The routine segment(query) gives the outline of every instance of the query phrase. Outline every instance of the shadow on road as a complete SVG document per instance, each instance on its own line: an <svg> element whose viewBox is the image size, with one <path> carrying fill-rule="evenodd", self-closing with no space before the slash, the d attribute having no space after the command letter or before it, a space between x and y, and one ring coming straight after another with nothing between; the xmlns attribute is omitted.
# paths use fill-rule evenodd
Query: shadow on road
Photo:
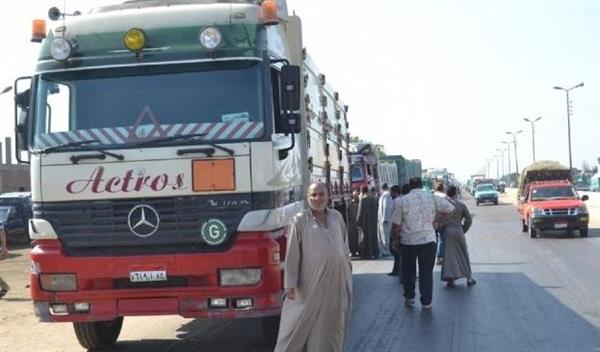
<svg viewBox="0 0 600 352"><path fill-rule="evenodd" d="M432 311L422 310L418 303L413 309L404 307L401 287L396 280L380 274L363 274L354 276L355 291L351 327L347 341L346 352L381 351L457 351L466 352L559 351L564 352L597 351L600 346L600 330L556 299L547 289L536 284L522 273L475 273L479 284L468 288L462 279L455 288L445 288L436 273L434 285L434 305Z"/></svg>
<svg viewBox="0 0 600 352"><path fill-rule="evenodd" d="M199 351L206 352L239 351L268 352L273 350L264 340L259 319L220 320L196 319L178 328L177 339L167 339L163 340L153 339L133 341L119 341L116 347L108 351L121 352L146 352L150 351L165 352L176 352Z"/></svg>

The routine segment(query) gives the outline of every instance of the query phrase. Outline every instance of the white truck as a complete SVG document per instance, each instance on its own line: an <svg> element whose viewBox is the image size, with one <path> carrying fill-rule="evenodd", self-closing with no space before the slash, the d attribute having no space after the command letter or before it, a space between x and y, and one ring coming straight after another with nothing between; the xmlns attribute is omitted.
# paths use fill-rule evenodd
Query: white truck
<svg viewBox="0 0 600 352"><path fill-rule="evenodd" d="M347 109L303 49L300 17L288 15L285 1L135 0L98 8L87 14L70 17L53 7L49 12L51 20L60 20L47 32L43 21L34 22L33 40L41 42L41 52L34 75L15 81L15 121L18 144L17 157L31 164L33 216L28 225L34 245L32 252L31 294L37 316L44 322L72 322L81 346L91 349L105 348L116 343L124 316L177 314L187 317L262 319L266 339L272 342L276 336L282 296L282 262L285 257L285 227L303 206L306 186L313 179L328 183L336 206L342 209L350 194Z"/></svg>

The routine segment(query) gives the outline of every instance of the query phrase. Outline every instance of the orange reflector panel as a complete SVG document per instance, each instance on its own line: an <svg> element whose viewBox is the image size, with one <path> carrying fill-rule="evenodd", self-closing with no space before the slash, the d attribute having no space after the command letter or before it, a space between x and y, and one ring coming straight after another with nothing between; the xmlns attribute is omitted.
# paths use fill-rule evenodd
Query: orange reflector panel
<svg viewBox="0 0 600 352"><path fill-rule="evenodd" d="M279 23L278 10L277 2L274 0L266 0L261 3L262 15L262 23L266 25L273 25Z"/></svg>
<svg viewBox="0 0 600 352"><path fill-rule="evenodd" d="M192 160L193 192L214 191L230 191L235 190L235 160L232 158L228 159L214 159Z"/></svg>
<svg viewBox="0 0 600 352"><path fill-rule="evenodd" d="M46 39L46 24L45 20L38 19L34 20L33 19L32 28L32 36L31 41L34 42L41 42L45 37Z"/></svg>

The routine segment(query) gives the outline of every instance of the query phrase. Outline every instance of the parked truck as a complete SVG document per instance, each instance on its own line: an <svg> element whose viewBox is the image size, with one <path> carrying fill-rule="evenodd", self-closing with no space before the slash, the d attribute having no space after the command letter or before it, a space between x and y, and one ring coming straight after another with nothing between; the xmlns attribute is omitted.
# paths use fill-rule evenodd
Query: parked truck
<svg viewBox="0 0 600 352"><path fill-rule="evenodd" d="M589 211L584 203L588 198L587 194L580 198L571 181L571 171L557 162L549 161L539 161L525 168L522 172L518 189L518 205L517 209L521 219L523 232L527 232L531 238L539 237L542 231L570 231L577 230L581 237L588 237Z"/></svg>
<svg viewBox="0 0 600 352"><path fill-rule="evenodd" d="M300 17L288 15L285 0L226 1L136 0L98 8L85 15L70 16L53 7L48 14L59 23L47 32L43 21L35 21L32 40L41 42L41 52L34 75L15 81L17 158L31 165L33 216L28 225L32 241L30 285L35 314L44 322L72 322L79 343L87 349L107 348L116 342L125 316L166 315L212 318L260 318L266 340L275 341L282 300L282 262L285 257L285 228L304 204L304 191L311 180L327 182L335 201L341 204L351 195L347 109L303 49Z"/></svg>
<svg viewBox="0 0 600 352"><path fill-rule="evenodd" d="M379 159L373 143L360 143L351 146L351 167L352 189L360 190L364 187L373 188L379 190L381 184L378 165L379 165Z"/></svg>

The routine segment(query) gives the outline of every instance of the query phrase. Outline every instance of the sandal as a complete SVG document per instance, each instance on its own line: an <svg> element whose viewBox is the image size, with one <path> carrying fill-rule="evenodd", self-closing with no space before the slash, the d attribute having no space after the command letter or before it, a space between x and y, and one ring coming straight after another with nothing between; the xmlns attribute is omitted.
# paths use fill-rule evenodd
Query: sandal
<svg viewBox="0 0 600 352"><path fill-rule="evenodd" d="M467 280L467 285L469 286L474 285L478 282L474 279L472 278Z"/></svg>

